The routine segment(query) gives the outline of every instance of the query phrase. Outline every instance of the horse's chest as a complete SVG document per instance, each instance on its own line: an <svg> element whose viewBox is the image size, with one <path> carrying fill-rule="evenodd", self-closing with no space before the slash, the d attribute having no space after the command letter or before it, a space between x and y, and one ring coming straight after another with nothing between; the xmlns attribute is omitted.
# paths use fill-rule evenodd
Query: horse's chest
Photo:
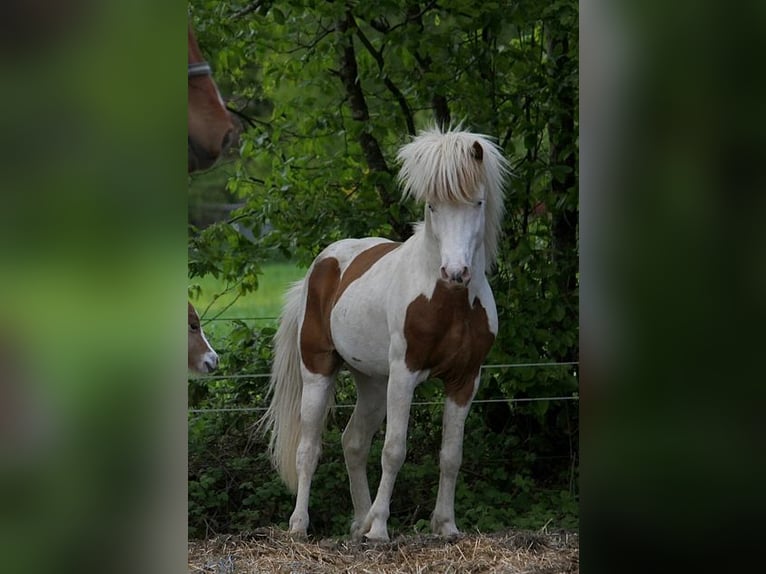
<svg viewBox="0 0 766 574"><path fill-rule="evenodd" d="M413 371L429 369L432 376L442 378L447 393L458 404L466 404L472 395L474 380L494 340L494 335L490 330L486 311L478 299L474 299L473 305L469 304L467 289L452 289L438 283L430 300L421 295L408 306L405 321L404 333L407 344L405 360L409 369Z"/></svg>

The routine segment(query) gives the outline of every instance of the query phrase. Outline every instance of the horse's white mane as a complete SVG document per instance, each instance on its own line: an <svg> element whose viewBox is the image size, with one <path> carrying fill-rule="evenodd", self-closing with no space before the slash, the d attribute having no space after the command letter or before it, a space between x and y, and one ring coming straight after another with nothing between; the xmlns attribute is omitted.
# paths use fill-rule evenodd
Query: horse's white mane
<svg viewBox="0 0 766 574"><path fill-rule="evenodd" d="M503 187L505 178L509 172L509 164L499 148L488 136L462 131L459 126L442 131L439 127L428 128L399 150L397 157L401 165L398 178L403 190L403 197L411 197L420 202L470 202L479 194L482 184L485 190L486 212L487 223L484 240L487 269L491 268L497 257L497 245L504 213L503 198Z"/></svg>

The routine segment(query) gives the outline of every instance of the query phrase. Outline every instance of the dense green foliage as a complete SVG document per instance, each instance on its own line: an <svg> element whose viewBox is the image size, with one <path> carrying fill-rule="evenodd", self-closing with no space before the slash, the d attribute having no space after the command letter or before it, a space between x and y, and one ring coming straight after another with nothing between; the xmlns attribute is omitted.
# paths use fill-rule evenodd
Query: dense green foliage
<svg viewBox="0 0 766 574"><path fill-rule="evenodd" d="M222 3L214 0L192 0L189 14L223 93L246 118L236 161L218 170L226 175L226 200L243 205L226 221L190 231L189 276L212 274L229 282L243 295L256 288L261 263L284 255L306 265L329 242L346 237L378 235L402 240L410 234L410 223L420 219L421 207L399 200L394 154L409 135L431 123L454 124L495 137L513 164L506 196L507 214L497 267L491 278L500 317L500 331L487 364L578 361L577 3L572 0L499 2L462 0L446 3L387 0L376 2L301 0ZM577 522L578 416L576 401L475 404L467 422L464 459L455 500L459 528L493 530L511 526L538 527L547 523L574 528ZM293 500L269 466L262 437L250 436L257 413L190 414L189 448L190 534L287 523ZM436 495L441 407L413 407L407 460L398 478L392 503L391 528L396 531L425 528ZM339 436L350 412L339 408L328 425L323 456L313 484L310 513L315 534L346 534L351 512ZM486 369L477 399L571 396L578 392L576 367ZM268 372L273 327L255 330L236 323L221 352L223 374ZM191 407L263 406L265 378L191 382ZM432 401L442 395L437 381L419 388L416 398ZM371 456L371 485L376 485L381 437L376 438ZM337 403L353 402L353 384L339 384Z"/></svg>

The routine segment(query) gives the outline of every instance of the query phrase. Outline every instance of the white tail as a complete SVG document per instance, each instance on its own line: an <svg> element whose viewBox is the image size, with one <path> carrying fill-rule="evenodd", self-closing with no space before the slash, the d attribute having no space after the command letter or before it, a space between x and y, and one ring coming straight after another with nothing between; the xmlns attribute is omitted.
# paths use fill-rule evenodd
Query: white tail
<svg viewBox="0 0 766 574"><path fill-rule="evenodd" d="M268 410L258 424L259 429L271 431L269 451L272 464L290 490L295 493L298 483L296 464L296 455L300 438L300 414L303 382L301 377L298 328L304 302L303 288L305 282L299 281L293 285L287 293L277 332L274 339L274 358L268 393L272 397Z"/></svg>

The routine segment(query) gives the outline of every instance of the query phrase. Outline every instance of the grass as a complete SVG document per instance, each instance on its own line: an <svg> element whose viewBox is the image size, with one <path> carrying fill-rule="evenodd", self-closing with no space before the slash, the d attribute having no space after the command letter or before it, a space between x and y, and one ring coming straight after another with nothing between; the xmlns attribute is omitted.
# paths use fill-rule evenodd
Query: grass
<svg viewBox="0 0 766 574"><path fill-rule="evenodd" d="M201 317L206 333L214 337L223 335L229 319L244 319L248 324L262 326L266 323L276 324L276 320L281 310L284 294L291 283L303 277L306 270L290 262L271 262L263 265L263 272L259 277L259 286L255 292L238 297L236 293L226 293L216 298L216 295L225 291L227 285L222 281L210 276L195 279L192 283L202 287L201 297L191 300Z"/></svg>

